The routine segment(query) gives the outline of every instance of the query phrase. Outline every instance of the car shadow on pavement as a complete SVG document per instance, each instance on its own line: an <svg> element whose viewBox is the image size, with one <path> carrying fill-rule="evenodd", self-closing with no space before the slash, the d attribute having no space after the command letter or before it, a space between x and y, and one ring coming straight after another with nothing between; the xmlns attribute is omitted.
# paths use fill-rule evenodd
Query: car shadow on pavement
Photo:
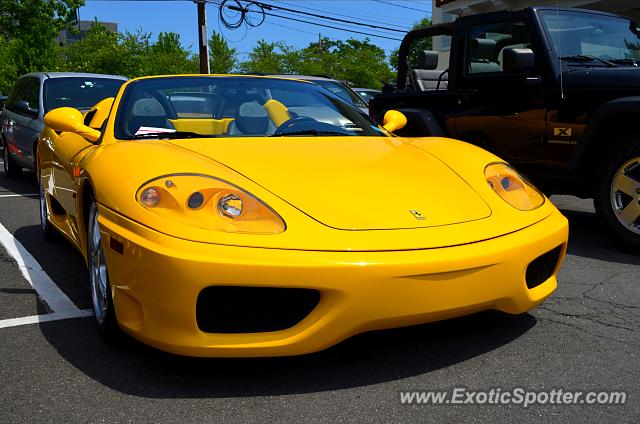
<svg viewBox="0 0 640 424"><path fill-rule="evenodd" d="M81 309L90 308L90 297L88 273L83 257L74 246L61 235L55 234L50 241L43 237L41 228L38 224L19 228L15 231L14 236L30 253L46 273L70 299L73 303Z"/></svg>
<svg viewBox="0 0 640 424"><path fill-rule="evenodd" d="M30 171L24 170L19 177L9 179L5 177L4 173L0 173L0 195L7 195L18 194L22 195L29 194L34 194L38 193L39 187L38 189L37 179L34 173Z"/></svg>
<svg viewBox="0 0 640 424"><path fill-rule="evenodd" d="M486 312L458 319L404 328L372 332L358 335L322 352L296 357L235 359L220 359L180 357L148 347L128 337L116 346L106 344L97 335L92 318L41 323L40 328L43 335L65 360L94 380L114 390L131 395L153 398L236 397L278 395L326 391L363 386L420 375L465 361L507 344L529 331L537 322L530 314L512 316L496 312Z"/></svg>
<svg viewBox="0 0 640 424"><path fill-rule="evenodd" d="M577 211L565 209L561 209L561 212L568 218L570 226L570 234L567 253L573 255L604 261L634 265L640 265L640 255L629 251L618 244L598 215L592 212Z"/></svg>

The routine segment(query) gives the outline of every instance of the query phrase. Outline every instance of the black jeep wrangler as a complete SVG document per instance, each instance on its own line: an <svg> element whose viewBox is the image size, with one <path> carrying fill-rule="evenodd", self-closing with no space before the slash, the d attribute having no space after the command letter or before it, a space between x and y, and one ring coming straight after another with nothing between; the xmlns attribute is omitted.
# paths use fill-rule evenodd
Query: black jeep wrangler
<svg viewBox="0 0 640 424"><path fill-rule="evenodd" d="M528 176L547 194L570 194L594 199L596 208L616 237L640 252L640 24L630 19L606 13L574 9L528 8L523 10L462 17L453 22L414 30L407 34L400 47L397 86L371 100L370 115L380 123L385 112L396 108L408 117L408 125L396 134L402 136L447 136L467 141L498 154ZM432 36L452 37L449 64L438 68L439 53L432 51L416 51L417 41Z"/></svg>

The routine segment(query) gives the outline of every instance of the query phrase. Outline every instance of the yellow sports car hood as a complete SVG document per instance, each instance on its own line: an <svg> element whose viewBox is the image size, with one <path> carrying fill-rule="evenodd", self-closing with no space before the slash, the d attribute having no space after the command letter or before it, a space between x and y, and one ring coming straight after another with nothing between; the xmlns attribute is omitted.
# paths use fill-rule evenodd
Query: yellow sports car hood
<svg viewBox="0 0 640 424"><path fill-rule="evenodd" d="M491 209L476 191L445 163L432 154L409 143L385 137L273 137L269 138L219 139L199 139L171 141L171 143L215 160L241 174L319 222L329 227L346 230L405 229L441 226L479 220L491 216Z"/></svg>

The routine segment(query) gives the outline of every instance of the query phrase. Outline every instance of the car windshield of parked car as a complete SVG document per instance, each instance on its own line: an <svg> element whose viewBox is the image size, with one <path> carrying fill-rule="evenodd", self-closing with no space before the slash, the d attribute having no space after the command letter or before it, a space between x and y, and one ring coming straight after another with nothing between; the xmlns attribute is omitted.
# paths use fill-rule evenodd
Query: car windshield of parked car
<svg viewBox="0 0 640 424"><path fill-rule="evenodd" d="M377 92L362 90L357 91L357 93L367 102L369 102L374 97Z"/></svg>
<svg viewBox="0 0 640 424"><path fill-rule="evenodd" d="M354 92L340 82L329 80L312 80L312 82L326 89L334 94L359 108L368 108L367 104Z"/></svg>
<svg viewBox="0 0 640 424"><path fill-rule="evenodd" d="M640 29L637 22L619 17L575 11L557 11L546 10L540 12L541 17L554 46L557 56L565 59L568 66L600 66L625 65L636 66L640 59Z"/></svg>
<svg viewBox="0 0 640 424"><path fill-rule="evenodd" d="M88 77L66 77L62 78L50 78L44 81L44 103L46 112L59 107L71 107L82 110L88 109L103 99L115 96L125 81L121 79L95 78Z"/></svg>
<svg viewBox="0 0 640 424"><path fill-rule="evenodd" d="M166 77L143 79L131 83L125 90L116 115L115 134L118 139L159 138L225 137L303 136L381 136L386 135L361 110L313 84L306 82L265 77L194 77Z"/></svg>

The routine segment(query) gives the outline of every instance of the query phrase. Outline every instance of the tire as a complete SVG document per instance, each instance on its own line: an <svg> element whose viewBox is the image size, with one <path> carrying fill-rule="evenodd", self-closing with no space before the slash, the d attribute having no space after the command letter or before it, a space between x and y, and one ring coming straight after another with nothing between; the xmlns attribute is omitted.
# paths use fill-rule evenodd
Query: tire
<svg viewBox="0 0 640 424"><path fill-rule="evenodd" d="M108 275L108 270L105 261L98 221L98 209L97 204L94 199L91 205L87 224L87 246L88 266L92 306L94 316L97 330L102 339L110 343L119 342L122 336L122 331L117 322Z"/></svg>
<svg viewBox="0 0 640 424"><path fill-rule="evenodd" d="M38 185L39 183L39 211L42 234L46 240L55 240L57 236L57 232L51 223L49 218L50 214L45 193L42 178L40 175Z"/></svg>
<svg viewBox="0 0 640 424"><path fill-rule="evenodd" d="M616 239L626 247L636 252L640 252L640 134L627 139L616 145L610 155L606 157L598 176L595 199L594 198L596 209Z"/></svg>
<svg viewBox="0 0 640 424"><path fill-rule="evenodd" d="M10 153L6 142L3 141L3 165L4 171L6 178L15 178L21 175L22 167L15 161L13 157Z"/></svg>

